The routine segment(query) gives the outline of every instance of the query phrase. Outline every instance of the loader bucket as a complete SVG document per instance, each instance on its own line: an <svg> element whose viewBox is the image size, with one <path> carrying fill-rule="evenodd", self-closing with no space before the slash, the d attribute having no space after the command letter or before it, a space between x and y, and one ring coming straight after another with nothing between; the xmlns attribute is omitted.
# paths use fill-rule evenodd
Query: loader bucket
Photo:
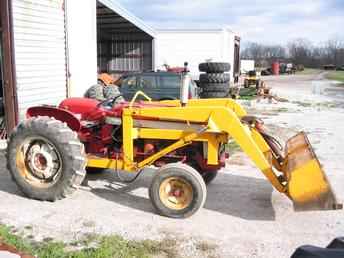
<svg viewBox="0 0 344 258"><path fill-rule="evenodd" d="M342 204L338 203L326 175L323 170L305 133L301 132L287 141L285 150L284 173L287 179L287 184L288 194L294 205L294 209L297 211L318 210L325 210L342 209Z"/></svg>

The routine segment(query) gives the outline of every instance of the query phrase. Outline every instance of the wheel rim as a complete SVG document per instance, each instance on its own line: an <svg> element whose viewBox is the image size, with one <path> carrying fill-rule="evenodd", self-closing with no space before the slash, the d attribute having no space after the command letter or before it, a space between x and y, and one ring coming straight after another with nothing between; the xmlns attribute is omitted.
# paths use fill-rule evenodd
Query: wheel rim
<svg viewBox="0 0 344 258"><path fill-rule="evenodd" d="M55 145L48 140L42 137L29 137L17 148L16 161L17 168L22 176L28 183L41 187L45 187L53 185L59 178L61 174L62 163L62 159L60 154L58 150Z"/></svg>
<svg viewBox="0 0 344 258"><path fill-rule="evenodd" d="M193 199L193 189L190 183L184 179L179 177L172 177L164 180L161 184L159 190L160 199L165 206L171 209L176 210L182 210L188 207L191 203Z"/></svg>

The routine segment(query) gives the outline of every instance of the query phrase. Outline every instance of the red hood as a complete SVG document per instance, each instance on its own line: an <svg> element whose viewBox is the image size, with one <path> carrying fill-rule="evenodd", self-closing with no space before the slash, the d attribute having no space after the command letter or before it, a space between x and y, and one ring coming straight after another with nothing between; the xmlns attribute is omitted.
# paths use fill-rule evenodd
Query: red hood
<svg viewBox="0 0 344 258"><path fill-rule="evenodd" d="M97 109L98 109L98 105L100 102L96 100L92 99L84 98L69 98L64 100L60 103L59 108L66 110L75 114L82 114L89 113Z"/></svg>
<svg viewBox="0 0 344 258"><path fill-rule="evenodd" d="M59 108L66 110L76 115L80 115L79 119L92 120L98 120L107 115L117 117L121 117L123 109L129 107L129 102L125 102L118 104L111 109L106 109L99 106L100 102L96 100L85 98L70 98L65 100L60 103ZM150 103L141 101L133 104L135 108L154 107L167 107L172 106L167 104L154 102Z"/></svg>

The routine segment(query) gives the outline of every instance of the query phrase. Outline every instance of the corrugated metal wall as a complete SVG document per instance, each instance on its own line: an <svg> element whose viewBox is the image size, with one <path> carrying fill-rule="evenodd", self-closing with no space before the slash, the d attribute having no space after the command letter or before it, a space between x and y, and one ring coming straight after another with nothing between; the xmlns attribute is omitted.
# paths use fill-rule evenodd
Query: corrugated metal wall
<svg viewBox="0 0 344 258"><path fill-rule="evenodd" d="M152 39L145 39L144 36L137 35L137 38L131 38L127 35L120 35L112 35L110 39L105 39L99 38L98 45L98 64L101 71L106 71L110 73L133 72L152 70Z"/></svg>
<svg viewBox="0 0 344 258"><path fill-rule="evenodd" d="M22 117L26 109L32 105L43 104L56 104L66 97L67 88L66 69L66 38L65 27L64 0L13 0L13 21L16 69L17 87L19 110Z"/></svg>
<svg viewBox="0 0 344 258"><path fill-rule="evenodd" d="M153 69L153 37L111 9L99 2L97 2L97 26L98 48L98 64L100 72L116 73L148 71Z"/></svg>

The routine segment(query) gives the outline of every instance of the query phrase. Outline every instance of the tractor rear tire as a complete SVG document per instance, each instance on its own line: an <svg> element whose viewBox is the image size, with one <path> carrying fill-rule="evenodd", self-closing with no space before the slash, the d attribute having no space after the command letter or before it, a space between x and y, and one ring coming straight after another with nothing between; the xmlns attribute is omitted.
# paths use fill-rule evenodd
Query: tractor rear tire
<svg viewBox="0 0 344 258"><path fill-rule="evenodd" d="M66 197L74 192L81 184L85 177L86 158L83 144L79 140L77 134L70 129L66 124L49 117L34 117L20 123L10 136L7 152L7 167L13 179L21 191L29 198L45 201L55 201Z"/></svg>
<svg viewBox="0 0 344 258"><path fill-rule="evenodd" d="M179 163L173 163L161 167L153 179L149 191L149 195L153 205L160 215L172 218L186 218L191 216L204 206L206 198L207 192L205 183L201 175L193 168L185 164Z"/></svg>
<svg viewBox="0 0 344 258"><path fill-rule="evenodd" d="M230 71L230 65L229 63L215 62L209 62L207 63L202 63L199 65L199 69L201 72L212 73L222 73Z"/></svg>
<svg viewBox="0 0 344 258"><path fill-rule="evenodd" d="M205 99L208 98L227 98L229 95L229 91L225 91L227 92L202 92L201 94L201 98Z"/></svg>
<svg viewBox="0 0 344 258"><path fill-rule="evenodd" d="M203 92L224 92L228 93L229 91L229 87L230 87L229 83L210 83L206 84L202 84Z"/></svg>
<svg viewBox="0 0 344 258"><path fill-rule="evenodd" d="M208 185L217 177L218 171L216 170L214 171L209 171L201 174L206 185Z"/></svg>
<svg viewBox="0 0 344 258"><path fill-rule="evenodd" d="M200 74L200 80L202 86L202 84L217 83L228 83L230 80L230 75L227 73L210 73L206 74Z"/></svg>
<svg viewBox="0 0 344 258"><path fill-rule="evenodd" d="M215 179L218 174L218 170L213 170L204 172L201 168L197 162L193 162L189 165L192 167L197 171L199 172L203 179L206 185L208 185Z"/></svg>

